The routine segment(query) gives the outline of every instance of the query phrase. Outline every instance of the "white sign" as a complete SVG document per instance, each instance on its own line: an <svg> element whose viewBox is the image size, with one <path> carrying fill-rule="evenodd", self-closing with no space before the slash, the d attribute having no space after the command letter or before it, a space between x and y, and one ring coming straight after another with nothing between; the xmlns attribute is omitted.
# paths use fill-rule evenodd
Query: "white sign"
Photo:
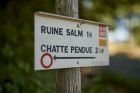
<svg viewBox="0 0 140 93"><path fill-rule="evenodd" d="M41 12L37 12L36 14L35 12L35 70L51 69L66 68L78 67L93 66L98 66L109 65L108 43L108 35L107 37L108 30L108 26L102 23L95 22L79 19L72 18L68 17L46 13Z"/></svg>

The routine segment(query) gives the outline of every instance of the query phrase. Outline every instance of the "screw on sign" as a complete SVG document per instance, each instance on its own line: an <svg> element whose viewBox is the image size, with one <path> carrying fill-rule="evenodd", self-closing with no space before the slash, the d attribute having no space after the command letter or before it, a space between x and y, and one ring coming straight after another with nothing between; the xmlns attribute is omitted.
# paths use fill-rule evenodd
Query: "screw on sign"
<svg viewBox="0 0 140 93"><path fill-rule="evenodd" d="M52 58L51 54L47 53L44 53L42 56L40 61L42 66L45 68L47 68L51 67L53 62L53 58ZM50 61L50 63L49 64L45 64L44 59L46 58L44 57L49 57Z"/></svg>
<svg viewBox="0 0 140 93"><path fill-rule="evenodd" d="M105 25L101 25L100 23L99 28L99 36L102 37L106 37L106 26Z"/></svg>

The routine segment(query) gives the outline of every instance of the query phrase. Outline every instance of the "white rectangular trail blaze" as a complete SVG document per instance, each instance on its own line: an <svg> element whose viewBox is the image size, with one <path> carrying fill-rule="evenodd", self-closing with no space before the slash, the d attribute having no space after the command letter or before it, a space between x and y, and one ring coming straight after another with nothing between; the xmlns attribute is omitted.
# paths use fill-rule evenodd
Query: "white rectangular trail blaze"
<svg viewBox="0 0 140 93"><path fill-rule="evenodd" d="M43 70L50 69L67 68L76 67L95 66L101 66L108 65L109 63L108 44L108 35L107 37L108 30L108 26L102 23L95 22L79 19L72 18L68 17L46 13L40 12L36 12L34 17L35 19L35 70Z"/></svg>

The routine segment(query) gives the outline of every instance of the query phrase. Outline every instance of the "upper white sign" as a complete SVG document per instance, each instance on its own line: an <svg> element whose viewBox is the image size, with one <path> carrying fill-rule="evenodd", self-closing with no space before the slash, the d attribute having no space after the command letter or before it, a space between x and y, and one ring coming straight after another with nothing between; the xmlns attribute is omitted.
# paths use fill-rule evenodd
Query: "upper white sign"
<svg viewBox="0 0 140 93"><path fill-rule="evenodd" d="M68 17L46 13L40 12L36 12L35 15L35 70L51 69L66 68L76 67L95 66L99 66L108 65L109 63L108 44L108 35L107 37L108 30L108 26L102 23L95 22L79 19L72 18Z"/></svg>

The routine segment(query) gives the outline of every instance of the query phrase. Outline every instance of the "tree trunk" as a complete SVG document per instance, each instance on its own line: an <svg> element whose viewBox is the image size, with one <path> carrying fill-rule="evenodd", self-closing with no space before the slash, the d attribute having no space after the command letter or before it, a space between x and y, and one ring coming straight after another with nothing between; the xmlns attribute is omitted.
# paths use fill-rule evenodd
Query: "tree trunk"
<svg viewBox="0 0 140 93"><path fill-rule="evenodd" d="M61 69L57 70L56 77L56 89L57 93L81 93L81 75L80 68L68 68L66 69ZM56 13L61 15L66 16L77 18L79 18L78 11L78 0L56 0Z"/></svg>

